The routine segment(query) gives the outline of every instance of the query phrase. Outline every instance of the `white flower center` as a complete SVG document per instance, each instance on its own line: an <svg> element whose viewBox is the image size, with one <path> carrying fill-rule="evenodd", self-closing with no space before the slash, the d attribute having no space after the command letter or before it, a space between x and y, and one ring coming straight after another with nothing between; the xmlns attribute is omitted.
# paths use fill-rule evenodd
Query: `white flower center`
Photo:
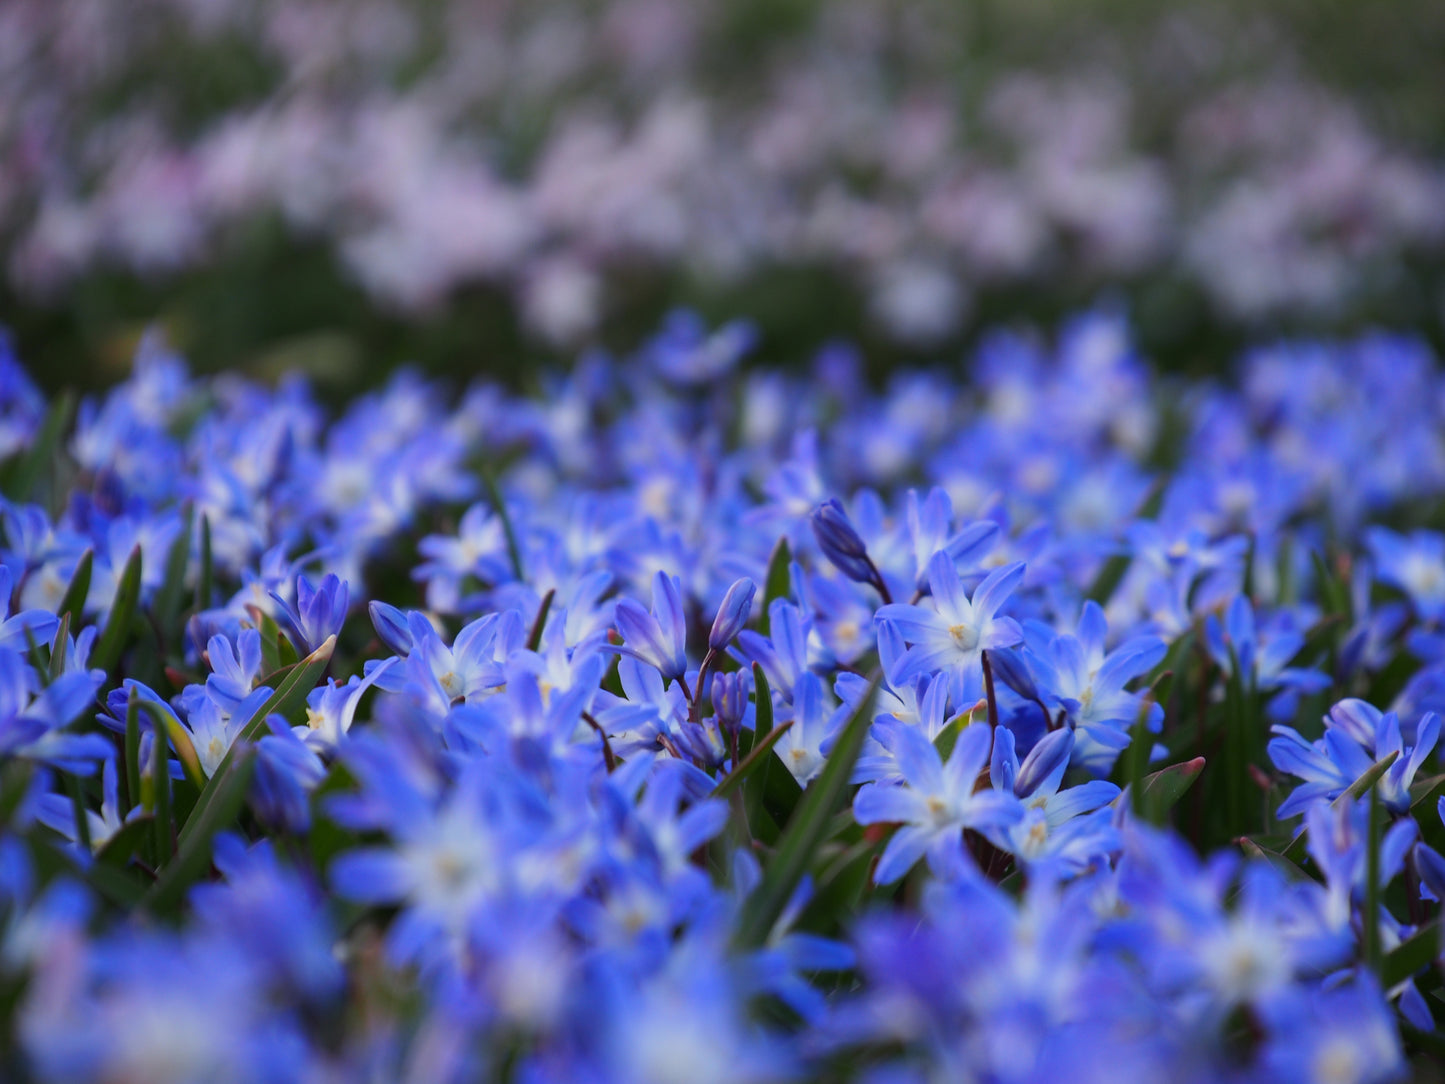
<svg viewBox="0 0 1445 1084"><path fill-rule="evenodd" d="M926 808L934 823L939 826L944 826L950 823L953 818L949 803L943 798L933 794L926 799Z"/></svg>
<svg viewBox="0 0 1445 1084"><path fill-rule="evenodd" d="M980 639L979 629L971 624L960 624L949 627L949 634L957 646L963 651L971 651L977 647Z"/></svg>
<svg viewBox="0 0 1445 1084"><path fill-rule="evenodd" d="M1337 1038L1325 1042L1314 1060L1314 1078L1324 1084L1353 1084L1363 1078L1363 1069L1356 1049L1347 1039Z"/></svg>

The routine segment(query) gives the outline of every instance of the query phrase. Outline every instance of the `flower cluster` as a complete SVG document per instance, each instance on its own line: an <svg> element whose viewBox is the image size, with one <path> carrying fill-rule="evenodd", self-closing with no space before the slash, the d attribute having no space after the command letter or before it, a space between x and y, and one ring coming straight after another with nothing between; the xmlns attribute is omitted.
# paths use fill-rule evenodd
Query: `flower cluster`
<svg viewBox="0 0 1445 1084"><path fill-rule="evenodd" d="M129 379L102 397L48 406L16 361L0 361L0 774L0 1022L6 1054L34 1081L531 1080L639 1081L1181 1079L1395 1081L1438 1047L1440 901L1445 898L1445 778L1436 755L1445 693L1445 536L1430 515L1445 491L1445 382L1420 344L1392 338L1279 346L1245 356L1233 384L1156 380L1111 312L1075 318L1053 346L1017 333L987 340L969 371L917 370L872 391L829 350L814 376L738 367L751 333L678 316L631 358L587 357L535 400L479 384L454 397L406 372L332 418L301 381L196 380L158 338L144 342Z"/></svg>

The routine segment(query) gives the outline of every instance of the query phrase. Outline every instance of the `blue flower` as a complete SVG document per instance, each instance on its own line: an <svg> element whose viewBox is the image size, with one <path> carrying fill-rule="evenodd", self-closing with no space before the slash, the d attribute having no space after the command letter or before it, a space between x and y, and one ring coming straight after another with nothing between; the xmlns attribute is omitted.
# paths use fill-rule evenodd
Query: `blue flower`
<svg viewBox="0 0 1445 1084"><path fill-rule="evenodd" d="M936 553L947 553L956 567L975 568L995 545L1001 532L999 524L991 520L976 521L956 532L952 531L953 515L952 501L941 487L933 487L921 503L915 489L907 493L906 518L915 571L913 587L920 592L928 586L928 566Z"/></svg>
<svg viewBox="0 0 1445 1084"><path fill-rule="evenodd" d="M1349 1081L1353 1084L1381 1084L1402 1079L1408 1071L1390 1006L1372 977L1361 971L1345 982L1309 992L1265 1014L1269 1037L1260 1053L1261 1072L1267 1080Z"/></svg>
<svg viewBox="0 0 1445 1084"><path fill-rule="evenodd" d="M794 708L790 727L774 744L774 750L800 786L805 786L820 773L825 763L825 750L830 748L847 716L846 709L832 709L825 699L826 695L822 682L814 673L803 673L794 688Z"/></svg>
<svg viewBox="0 0 1445 1084"><path fill-rule="evenodd" d="M1311 744L1292 728L1276 724L1267 750L1277 768L1304 781L1282 804L1277 814L1281 819L1296 815L1315 802L1333 800L1380 760L1394 752L1398 757L1377 783L1381 799L1390 811L1404 815L1410 809L1410 788L1418 771L1437 744L1441 720L1434 712L1425 713L1413 729L1413 742L1407 745L1397 713L1384 713L1363 701L1351 698L1336 703L1325 718L1325 735Z"/></svg>
<svg viewBox="0 0 1445 1084"><path fill-rule="evenodd" d="M746 662L757 663L762 667L773 692L789 704L793 703L797 681L809 669L809 639L812 631L799 608L788 599L774 599L769 608L770 636L746 629L738 634L738 651Z"/></svg>
<svg viewBox="0 0 1445 1084"><path fill-rule="evenodd" d="M824 556L847 577L855 582L878 584L882 582L877 569L868 555L867 546L854 527L840 502L833 497L815 507L809 518L815 538ZM886 595L886 588L880 588L881 592Z"/></svg>
<svg viewBox="0 0 1445 1084"><path fill-rule="evenodd" d="M1106 807L1120 795L1119 787L1104 780L1092 780L1060 790L1074 743L1074 732L1067 728L1054 731L1037 743L1020 765L1015 753L1013 733L1000 726L995 732L989 779L996 790L1020 799L1024 811L1019 819L985 831L994 844L1028 864L1047 862L1068 873L1079 873L1092 862L1120 846Z"/></svg>
<svg viewBox="0 0 1445 1084"><path fill-rule="evenodd" d="M962 845L962 829L998 829L1019 819L1022 810L1016 798L991 789L975 790L976 781L989 760L991 733L986 723L976 723L963 729L946 764L932 743L916 728L902 725L889 727L885 724L886 741L897 760L903 777L902 785L870 783L859 789L853 804L854 817L860 825L895 823L904 825L890 837L873 877L878 884L891 883L906 874L925 853L938 876L953 876L968 868Z"/></svg>
<svg viewBox="0 0 1445 1084"><path fill-rule="evenodd" d="M743 578L732 583L718 610L708 637L709 650L722 651L740 631L749 618L757 587L751 579Z"/></svg>
<svg viewBox="0 0 1445 1084"><path fill-rule="evenodd" d="M1212 613L1205 622L1205 639L1211 655L1224 673L1233 673L1236 659L1241 680L1254 689L1278 694L1268 704L1268 716L1277 721L1293 718L1300 695L1321 692L1330 685L1330 677L1316 669L1289 665L1305 645L1305 635L1295 626L1295 617L1285 612L1277 612L1261 626L1257 624L1254 609L1247 596L1237 595L1229 607L1222 627Z"/></svg>
<svg viewBox="0 0 1445 1084"><path fill-rule="evenodd" d="M339 633L346 617L349 600L349 585L333 573L327 573L318 588L304 574L296 578L294 606L273 591L272 597L280 609L280 617L299 648L308 653L315 651L329 638Z"/></svg>
<svg viewBox="0 0 1445 1084"><path fill-rule="evenodd" d="M617 602L615 612L616 625L624 640L624 645L616 649L656 668L667 679L681 679L687 671L686 641L686 620L679 581L659 570L654 577L652 587L653 606L649 612L633 599L624 597Z"/></svg>
<svg viewBox="0 0 1445 1084"><path fill-rule="evenodd" d="M46 610L30 609L11 614L13 579L10 568L0 565L0 650L7 649L23 654L28 651L31 644L38 646L48 646L53 638L58 624L58 618Z"/></svg>
<svg viewBox="0 0 1445 1084"><path fill-rule="evenodd" d="M1125 688L1132 681L1153 669L1166 654L1166 643L1154 636L1136 636L1105 654L1107 626L1102 609L1091 601L1085 603L1075 634L1051 635L1036 623L1026 626L1024 655L1036 692L1049 709L1061 709L1077 733L1073 759L1095 775L1107 775L1120 751L1128 746L1132 727L1140 721L1145 702L1143 695ZM1157 705L1150 705L1148 722L1156 729L1163 710Z"/></svg>
<svg viewBox="0 0 1445 1084"><path fill-rule="evenodd" d="M996 615L1023 579L1024 565L1016 563L991 572L974 591L972 599L967 596L951 558L945 553L938 553L929 562L929 582L934 602L933 608L916 605L890 604L879 609L878 619L895 624L911 646L895 678L901 682L914 675L946 672L951 682L955 704L969 701L968 690L977 685L974 676L981 673L980 661L983 651L1011 646L1019 642L1023 633L1015 620Z"/></svg>
<svg viewBox="0 0 1445 1084"><path fill-rule="evenodd" d="M1418 530L1405 537L1383 527L1374 527L1365 532L1365 539L1375 559L1377 577L1383 582L1398 588L1406 594L1422 621L1438 624L1445 616L1445 536L1432 531Z"/></svg>
<svg viewBox="0 0 1445 1084"><path fill-rule="evenodd" d="M77 720L94 698L104 680L97 671L63 674L42 688L33 669L13 650L0 647L0 756L13 756L51 765L76 774L87 775L114 753L110 743L98 734L67 733L63 729Z"/></svg>

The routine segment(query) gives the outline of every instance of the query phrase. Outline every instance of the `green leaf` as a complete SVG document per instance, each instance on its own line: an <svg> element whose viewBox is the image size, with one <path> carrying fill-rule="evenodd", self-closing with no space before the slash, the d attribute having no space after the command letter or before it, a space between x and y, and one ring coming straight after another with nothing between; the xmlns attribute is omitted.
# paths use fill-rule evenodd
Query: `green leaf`
<svg viewBox="0 0 1445 1084"><path fill-rule="evenodd" d="M127 800L128 807L126 811L141 803L141 775L139 762L140 740L139 717L139 697L133 685L129 691L126 710L124 747Z"/></svg>
<svg viewBox="0 0 1445 1084"><path fill-rule="evenodd" d="M1141 818L1152 824L1163 824L1172 808L1198 779L1206 763L1204 757L1196 757L1189 761L1175 764L1145 776L1141 784L1136 809Z"/></svg>
<svg viewBox="0 0 1445 1084"><path fill-rule="evenodd" d="M793 724L791 720L771 729L760 741L756 741L747 756L722 780L717 784L712 792L712 797L723 798L740 788L745 780L768 758L774 745Z"/></svg>
<svg viewBox="0 0 1445 1084"><path fill-rule="evenodd" d="M774 724L774 712L770 689L765 672L759 663L754 662L752 666L755 694L755 717L754 738L755 742L770 732Z"/></svg>
<svg viewBox="0 0 1445 1084"><path fill-rule="evenodd" d="M100 894L123 909L130 911L139 906L146 892L147 885L137 873L105 863L93 862L83 874L84 879Z"/></svg>
<svg viewBox="0 0 1445 1084"><path fill-rule="evenodd" d="M1224 806L1229 837L1233 838L1256 828L1247 823L1246 786L1249 779L1248 766L1253 762L1250 747L1256 734L1256 696L1244 678L1234 643L1226 641L1229 661L1225 681L1223 751L1214 782L1218 783L1222 777L1225 801Z"/></svg>
<svg viewBox="0 0 1445 1084"><path fill-rule="evenodd" d="M202 790L190 817L181 831L180 838L183 849L193 831L193 825L204 823L211 805L227 784L227 780L240 754L238 750L247 749L262 733L271 714L289 716L305 704L307 696L313 691L329 663L335 647L336 637L332 635L285 678L273 693L241 727L228 752Z"/></svg>
<svg viewBox="0 0 1445 1084"><path fill-rule="evenodd" d="M1246 856L1258 860L1266 861L1291 880L1308 879L1308 874L1297 865L1276 851L1264 847L1250 837L1241 837L1238 842Z"/></svg>
<svg viewBox="0 0 1445 1084"><path fill-rule="evenodd" d="M776 854L765 870L760 883L744 904L734 942L743 947L763 945L823 841L828 823L847 791L853 769L871 724L873 703L882 675L875 676L857 707L844 725L822 771L804 793L781 836Z"/></svg>
<svg viewBox="0 0 1445 1084"><path fill-rule="evenodd" d="M34 776L35 768L29 762L18 759L0 760L0 824L9 825L16 811L29 793Z"/></svg>
<svg viewBox="0 0 1445 1084"><path fill-rule="evenodd" d="M1376 763L1364 773L1332 802L1332 808L1354 801L1367 792L1398 758L1399 752L1395 751ZM1292 841L1283 853L1285 857L1297 863L1303 860L1307 852L1306 833L1301 831Z"/></svg>
<svg viewBox="0 0 1445 1084"><path fill-rule="evenodd" d="M1412 812L1419 807L1428 810L1438 804L1438 798L1445 794L1445 772L1427 778L1417 779L1410 788L1410 801Z"/></svg>
<svg viewBox="0 0 1445 1084"><path fill-rule="evenodd" d="M156 883L147 894L144 903L152 911L163 912L173 910L182 900L186 890L206 873L211 864L212 844L216 834L230 826L239 815L244 804L255 763L255 752L248 747L231 760L223 776L218 774L219 783L204 810L198 807L186 824L187 831L175 858L162 872Z"/></svg>
<svg viewBox="0 0 1445 1084"><path fill-rule="evenodd" d="M1362 910L1363 954L1365 965L1378 975L1382 966L1379 916L1380 912L1380 849L1383 830L1383 813L1377 787L1371 786L1368 793L1368 830L1366 856L1365 897Z"/></svg>
<svg viewBox="0 0 1445 1084"><path fill-rule="evenodd" d="M1441 955L1441 927L1438 920L1423 927L1383 957L1380 974L1382 986L1388 989L1409 978L1436 960Z"/></svg>
<svg viewBox="0 0 1445 1084"><path fill-rule="evenodd" d="M780 537L777 542L770 556L764 582L764 593L760 629L762 635L770 636L770 627L769 608L774 600L788 596L790 589L790 578L791 554L789 545L786 537Z"/></svg>
<svg viewBox="0 0 1445 1084"><path fill-rule="evenodd" d="M137 706L151 716L155 726L164 732L174 747L187 779L199 791L204 789L206 780L190 735L175 716L165 705L146 699L136 699Z"/></svg>
<svg viewBox="0 0 1445 1084"><path fill-rule="evenodd" d="M141 548L137 545L131 552L120 578L109 616L90 656L90 667L111 672L130 636L140 592L142 561Z"/></svg>
<svg viewBox="0 0 1445 1084"><path fill-rule="evenodd" d="M555 588L551 588L544 595L539 605L538 611L527 640L527 650L536 652L540 646L548 614L552 605L556 592Z"/></svg>
<svg viewBox="0 0 1445 1084"><path fill-rule="evenodd" d="M756 776L745 782L743 789L743 810L746 823L755 837L771 842L777 840L775 831L759 831L765 826L775 829L777 825L766 811L764 801L767 790L768 778L772 770L772 761L765 758ZM774 725L774 714L770 688L765 674L760 664L753 662L752 667L755 701L755 719L753 732L743 735L747 742L740 741L740 751L748 753L760 743L766 741Z"/></svg>
<svg viewBox="0 0 1445 1084"><path fill-rule="evenodd" d="M331 765L327 775L312 793L310 800L312 823L309 841L312 860L317 869L324 872L335 855L353 845L356 837L355 833L337 824L327 815L325 807L326 800L330 795L354 789L356 780L344 763L338 760Z"/></svg>
<svg viewBox="0 0 1445 1084"><path fill-rule="evenodd" d="M1326 614L1313 624L1306 633L1299 649L1286 664L1290 667L1309 667L1326 654L1337 637L1344 627L1344 616L1336 614Z"/></svg>
<svg viewBox="0 0 1445 1084"><path fill-rule="evenodd" d="M283 668L280 648L281 632L275 620L254 604L248 603L245 608L260 635L261 657L261 674L272 675Z"/></svg>
<svg viewBox="0 0 1445 1084"><path fill-rule="evenodd" d="M1149 676L1149 687L1151 699L1164 707L1167 711L1174 686L1183 668L1185 657L1193 645L1195 633L1192 628L1180 636L1170 647L1165 656Z"/></svg>
<svg viewBox="0 0 1445 1084"><path fill-rule="evenodd" d="M946 763L952 753L959 735L966 726L973 725L973 712L977 706L959 714L946 722L933 742L934 747L938 751L941 762Z"/></svg>
<svg viewBox="0 0 1445 1084"><path fill-rule="evenodd" d="M841 933L857 913L872 885L870 874L876 854L884 844L882 839L875 840L863 839L840 850L817 876L813 898L805 912L811 916L831 918L834 925Z"/></svg>
<svg viewBox="0 0 1445 1084"><path fill-rule="evenodd" d="M67 644L70 628L70 614L67 610L61 617L50 650L48 681L53 682L61 675L65 662Z"/></svg>
<svg viewBox="0 0 1445 1084"><path fill-rule="evenodd" d="M194 515L192 506L188 502L183 510L181 528L167 555L164 580L153 601L152 612L160 629L170 636L180 614L184 593L184 583L190 552Z"/></svg>
<svg viewBox="0 0 1445 1084"><path fill-rule="evenodd" d="M1310 557L1317 581L1318 594L1327 617L1334 617L1348 624L1353 622L1351 595L1348 586L1328 566L1325 555L1317 549L1310 549Z"/></svg>
<svg viewBox="0 0 1445 1084"><path fill-rule="evenodd" d="M1347 801L1352 801L1364 795L1389 769L1400 755L1399 751L1395 751L1376 763L1365 772L1338 797L1334 800L1333 804L1338 805Z"/></svg>
<svg viewBox="0 0 1445 1084"><path fill-rule="evenodd" d="M72 619L72 624L78 629L82 616L84 605L89 592L92 577L94 550L88 547L81 556L72 575L66 590L56 611L57 615L63 617L69 615Z"/></svg>
<svg viewBox="0 0 1445 1084"><path fill-rule="evenodd" d="M210 608L213 586L213 570L211 530L208 516L203 512L200 518L199 566L195 594L194 608L197 613Z"/></svg>
<svg viewBox="0 0 1445 1084"><path fill-rule="evenodd" d="M795 778L773 758L767 758L756 775L744 785L744 809L755 838L765 844L776 844L779 832L778 826L787 822L803 793ZM755 721L752 743L760 742L774 726L774 707L765 673L756 662L753 667L756 694Z"/></svg>
<svg viewBox="0 0 1445 1084"><path fill-rule="evenodd" d="M171 790L168 765L167 745L159 733L153 735L153 759L151 775L151 788L153 795L155 854L155 865L158 870L167 864L173 853L174 839L174 829L171 807Z"/></svg>
<svg viewBox="0 0 1445 1084"><path fill-rule="evenodd" d="M124 868L153 832L153 817L149 815L141 815L129 820L100 847L95 856L96 862L117 868Z"/></svg>
<svg viewBox="0 0 1445 1084"><path fill-rule="evenodd" d="M73 773L62 773L67 793L72 802L73 816L77 834L77 840L84 853L91 853L92 847L87 806L80 778Z"/></svg>
<svg viewBox="0 0 1445 1084"><path fill-rule="evenodd" d="M34 501L36 487L45 469L57 461L60 443L69 426L74 407L74 396L67 391L51 405L34 440L27 451L8 465L0 482L0 490L17 504Z"/></svg>
<svg viewBox="0 0 1445 1084"><path fill-rule="evenodd" d="M524 580L523 565L520 547L515 529L495 479L489 470L483 469L480 473L488 498L501 522L503 529L509 556L515 577L519 581Z"/></svg>
<svg viewBox="0 0 1445 1084"><path fill-rule="evenodd" d="M1244 579L1241 589L1241 594L1248 600L1253 600L1256 595L1255 570L1256 558L1258 550L1258 536L1255 530L1246 531L1247 545L1244 561Z"/></svg>

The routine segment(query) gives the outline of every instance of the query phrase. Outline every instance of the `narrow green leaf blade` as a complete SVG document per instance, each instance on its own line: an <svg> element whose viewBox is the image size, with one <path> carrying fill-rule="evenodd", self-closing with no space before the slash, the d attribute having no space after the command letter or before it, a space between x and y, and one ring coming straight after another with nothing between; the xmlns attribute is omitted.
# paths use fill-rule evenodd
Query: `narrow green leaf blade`
<svg viewBox="0 0 1445 1084"><path fill-rule="evenodd" d="M752 666L755 700L755 721L750 740L752 748L765 741L774 727L774 715L770 687L761 665L755 662ZM771 760L765 759L756 775L745 782L743 789L743 808L746 821L756 837L760 825L771 822L771 817L765 821L764 797L766 793L768 776L772 768ZM769 835L770 840L777 837Z"/></svg>
<svg viewBox="0 0 1445 1084"><path fill-rule="evenodd" d="M789 594L790 582L790 568L792 558L789 545L786 537L780 537L777 542L770 556L764 582L764 591L760 629L763 636L770 636L769 608L774 600L785 597Z"/></svg>
<svg viewBox="0 0 1445 1084"><path fill-rule="evenodd" d="M763 669L760 664L754 662L752 666L755 694L755 743L771 731L774 724L774 713L770 687Z"/></svg>
<svg viewBox="0 0 1445 1084"><path fill-rule="evenodd" d="M175 716L163 705L150 700L138 699L136 704L150 715L156 727L163 731L175 748L186 777L199 791L204 789L206 780L190 735Z"/></svg>
<svg viewBox="0 0 1445 1084"><path fill-rule="evenodd" d="M551 587L546 593L541 600L538 611L527 640L527 650L535 652L540 647L541 641L549 612L554 600L556 589Z"/></svg>
<svg viewBox="0 0 1445 1084"><path fill-rule="evenodd" d="M152 612L160 629L169 637L174 631L184 598L184 581L189 561L194 515L192 505L188 504L183 508L181 528L167 555L164 580L154 599Z"/></svg>
<svg viewBox="0 0 1445 1084"><path fill-rule="evenodd" d="M793 724L791 720L772 729L759 741L755 742L753 747L746 757L722 780L718 783L712 792L712 797L724 798L739 789L745 781L769 755L774 745Z"/></svg>
<svg viewBox="0 0 1445 1084"><path fill-rule="evenodd" d="M1354 801L1366 793L1390 767L1400 755L1397 750L1376 763L1362 775L1333 801L1332 805L1336 806ZM1305 857L1307 849L1306 833L1301 831L1293 840L1283 853L1285 857L1297 863Z"/></svg>
<svg viewBox="0 0 1445 1084"><path fill-rule="evenodd" d="M139 697L133 685L129 692L126 711L124 749L126 786L128 807L133 807L141 804L141 775L139 762L140 748L139 710Z"/></svg>
<svg viewBox="0 0 1445 1084"><path fill-rule="evenodd" d="M67 643L70 633L70 614L67 610L62 615L50 648L48 681L53 683L60 676L65 662Z"/></svg>
<svg viewBox="0 0 1445 1084"><path fill-rule="evenodd" d="M153 818L148 815L141 815L129 820L100 847L95 856L97 862L116 868L123 868L151 835L153 831Z"/></svg>
<svg viewBox="0 0 1445 1084"><path fill-rule="evenodd" d="M78 561L65 592L56 611L58 617L70 616L72 624L78 631L85 602L88 595L92 578L94 551L88 547Z"/></svg>
<svg viewBox="0 0 1445 1084"><path fill-rule="evenodd" d="M144 902L148 909L158 912L170 911L179 905L187 889L204 875L210 866L213 840L216 834L234 822L241 812L254 768L255 752L247 747L232 762L205 809L198 809L188 822L189 835L183 842L175 858L162 872L156 883L147 894Z"/></svg>
<svg viewBox="0 0 1445 1084"><path fill-rule="evenodd" d="M203 823L209 808L224 785L239 755L238 750L246 749L261 735L270 714L289 715L305 704L306 698L316 686L330 661L336 641L334 634L299 665L293 669L251 718L240 729L231 747L203 789L180 835L180 841L183 848L197 827Z"/></svg>
<svg viewBox="0 0 1445 1084"><path fill-rule="evenodd" d="M1245 855L1253 859L1266 861L1291 880L1307 880L1309 875L1297 865L1279 853L1263 846L1255 840L1248 837L1241 837L1238 842Z"/></svg>
<svg viewBox="0 0 1445 1084"><path fill-rule="evenodd" d="M873 704L881 676L876 676L842 730L822 772L807 789L784 830L776 853L764 872L762 881L744 904L734 942L741 946L754 946L763 944L824 839L827 825L847 790L853 769L871 724Z"/></svg>
<svg viewBox="0 0 1445 1084"><path fill-rule="evenodd" d="M119 867L107 863L93 862L83 875L85 880L100 894L128 912L139 906L146 892L146 885L137 875Z"/></svg>
<svg viewBox="0 0 1445 1084"><path fill-rule="evenodd" d="M1206 763L1204 757L1196 757L1191 760L1169 766L1146 776L1142 781L1136 810L1143 819L1154 824L1162 824L1172 808L1198 779Z"/></svg>
<svg viewBox="0 0 1445 1084"><path fill-rule="evenodd" d="M1381 983L1387 989L1409 978L1432 963L1440 955L1442 947L1440 922L1434 921L1423 927L1385 956L1381 966Z"/></svg>
<svg viewBox="0 0 1445 1084"><path fill-rule="evenodd" d="M200 519L199 565L194 602L194 610L199 613L211 606L213 568L211 530L208 516L202 512Z"/></svg>
<svg viewBox="0 0 1445 1084"><path fill-rule="evenodd" d="M109 616L90 657L90 667L111 672L129 638L140 593L142 558L140 546L136 546L131 552L120 578Z"/></svg>

